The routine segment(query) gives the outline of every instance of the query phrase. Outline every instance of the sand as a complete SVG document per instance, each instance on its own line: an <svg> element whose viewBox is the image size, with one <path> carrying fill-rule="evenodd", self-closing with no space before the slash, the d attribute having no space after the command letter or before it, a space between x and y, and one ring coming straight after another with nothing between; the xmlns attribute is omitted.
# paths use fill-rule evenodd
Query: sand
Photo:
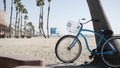
<svg viewBox="0 0 120 68"><path fill-rule="evenodd" d="M20 39L12 38L6 39L8 38L2 39L0 37L0 54L15 55L23 55L39 57L40 59L44 60L46 66L50 66L61 65L79 65L84 64L85 60L86 61L90 62L91 60L90 61L88 56L91 54L86 50L85 44L82 39L80 39L82 44L82 52L80 56L74 63L68 64L62 64L62 62L57 59L55 53L55 45L57 41L60 37L50 37L48 40L48 38L46 39L42 37L34 37L29 39L27 38L23 38L25 39L19 38ZM88 40L90 44L90 48L94 48L96 46L94 45L95 43L93 38L89 38Z"/></svg>

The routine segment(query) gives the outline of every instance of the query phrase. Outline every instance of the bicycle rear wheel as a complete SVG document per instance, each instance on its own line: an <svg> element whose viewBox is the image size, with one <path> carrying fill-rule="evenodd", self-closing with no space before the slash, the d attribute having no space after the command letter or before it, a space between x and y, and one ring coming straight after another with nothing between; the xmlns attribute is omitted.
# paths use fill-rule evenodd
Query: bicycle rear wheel
<svg viewBox="0 0 120 68"><path fill-rule="evenodd" d="M58 42L56 44L55 49L55 53L58 59L63 62L66 63L72 63L80 56L82 48L81 43L79 40L79 39L72 35L66 35L64 36L58 40ZM76 39L76 43L75 44L72 48L72 49L69 50L68 48L73 41L75 39Z"/></svg>
<svg viewBox="0 0 120 68"><path fill-rule="evenodd" d="M102 59L104 62L106 64L111 67L120 67L120 52L118 51L113 54L101 54ZM106 41L102 47L101 51L102 53L106 51L112 51L112 47L111 49L108 43L109 42L110 44L114 45L116 42L119 46L120 44L120 37L118 36L115 37L113 37L108 40L108 41L107 43Z"/></svg>

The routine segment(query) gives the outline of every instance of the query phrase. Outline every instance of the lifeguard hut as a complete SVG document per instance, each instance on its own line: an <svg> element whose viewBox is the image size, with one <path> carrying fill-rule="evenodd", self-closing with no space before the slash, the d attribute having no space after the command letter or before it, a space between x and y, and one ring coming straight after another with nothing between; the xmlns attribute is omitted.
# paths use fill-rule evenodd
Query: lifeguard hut
<svg viewBox="0 0 120 68"><path fill-rule="evenodd" d="M51 29L50 27L50 32L51 36L57 36L55 35L59 36L59 32L55 31L58 29L56 27L52 27Z"/></svg>

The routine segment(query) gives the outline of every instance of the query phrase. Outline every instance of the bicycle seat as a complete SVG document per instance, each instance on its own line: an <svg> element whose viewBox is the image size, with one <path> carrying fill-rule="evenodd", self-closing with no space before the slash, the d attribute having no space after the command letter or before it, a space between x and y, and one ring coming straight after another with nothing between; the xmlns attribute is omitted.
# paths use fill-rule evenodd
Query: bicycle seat
<svg viewBox="0 0 120 68"><path fill-rule="evenodd" d="M109 35L110 37L113 33L113 31L111 30L101 30L104 35Z"/></svg>

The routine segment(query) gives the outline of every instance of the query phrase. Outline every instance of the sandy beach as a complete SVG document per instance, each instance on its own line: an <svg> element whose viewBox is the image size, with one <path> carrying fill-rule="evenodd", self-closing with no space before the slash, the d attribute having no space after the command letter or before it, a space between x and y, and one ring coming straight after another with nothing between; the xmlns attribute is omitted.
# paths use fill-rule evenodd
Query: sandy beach
<svg viewBox="0 0 120 68"><path fill-rule="evenodd" d="M62 64L62 62L57 59L55 53L55 45L57 41L60 37L51 37L48 39L49 38L38 37L34 37L29 39L27 38L23 38L25 39L20 38L18 39L14 38L10 38L0 39L0 54L15 55L19 55L23 56L21 55L33 56L38 57L42 60L44 60L46 66L50 66L65 65L79 65L84 64L85 60L86 61L90 62L91 60L90 61L88 56L90 55L88 51L86 49L85 44L82 39L80 39L82 44L82 52L80 56L74 63L68 64ZM95 43L93 38L89 38L88 40L90 44L90 48L94 48L95 47L94 43Z"/></svg>

